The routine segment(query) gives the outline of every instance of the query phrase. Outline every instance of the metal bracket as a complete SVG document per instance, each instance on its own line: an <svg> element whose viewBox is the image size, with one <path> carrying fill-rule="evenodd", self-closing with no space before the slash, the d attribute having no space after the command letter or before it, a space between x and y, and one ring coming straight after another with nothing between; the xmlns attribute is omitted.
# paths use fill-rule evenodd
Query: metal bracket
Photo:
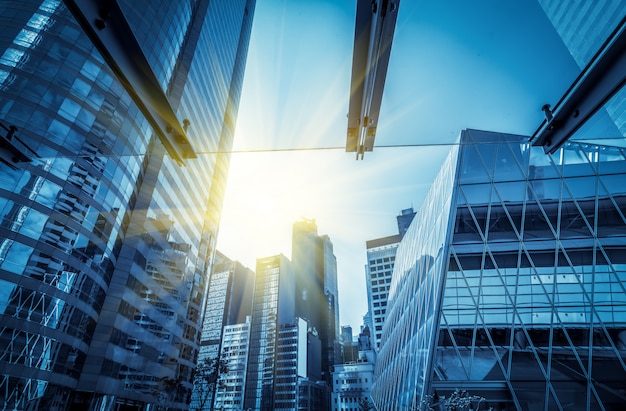
<svg viewBox="0 0 626 411"><path fill-rule="evenodd" d="M0 134L0 161L13 169L17 169L18 168L14 165L19 162L31 162L32 158L26 154L27 151L31 153L36 157L38 157L36 152L31 149L20 139L16 136L17 127L11 125L7 127L4 124L0 123L0 128L1 128L7 131L6 136Z"/></svg>
<svg viewBox="0 0 626 411"><path fill-rule="evenodd" d="M591 61L552 110L547 104L542 107L546 117L530 139L533 146L543 146L545 153L553 153L566 141L616 94L626 83L626 18L624 18Z"/></svg>

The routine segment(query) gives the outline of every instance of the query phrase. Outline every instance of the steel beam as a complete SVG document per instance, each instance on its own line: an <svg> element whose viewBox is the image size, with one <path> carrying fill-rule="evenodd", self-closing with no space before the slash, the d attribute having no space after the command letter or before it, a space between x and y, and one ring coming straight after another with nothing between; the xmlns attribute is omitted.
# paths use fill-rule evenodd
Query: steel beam
<svg viewBox="0 0 626 411"><path fill-rule="evenodd" d="M553 153L565 142L618 92L626 83L626 17L621 22L599 51L552 110L548 104L542 107L546 115L546 118L532 136L530 140L533 146L543 146L545 153Z"/></svg>
<svg viewBox="0 0 626 411"><path fill-rule="evenodd" d="M114 73L149 122L168 153L179 165L183 165L185 159L196 158L193 148L186 136L185 128L179 121L168 99L133 33L131 28L116 0L64 0L64 2Z"/></svg>
<svg viewBox="0 0 626 411"><path fill-rule="evenodd" d="M350 100L349 104L346 152L356 152L357 159L363 158L364 152L373 150L378 120L397 17L399 5L399 0L358 0L355 27Z"/></svg>

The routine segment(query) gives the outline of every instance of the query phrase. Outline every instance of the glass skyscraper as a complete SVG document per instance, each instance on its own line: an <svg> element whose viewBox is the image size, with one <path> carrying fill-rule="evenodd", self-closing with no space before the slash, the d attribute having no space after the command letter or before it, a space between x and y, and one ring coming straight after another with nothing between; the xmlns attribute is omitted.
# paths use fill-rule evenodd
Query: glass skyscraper
<svg viewBox="0 0 626 411"><path fill-rule="evenodd" d="M274 404L278 333L281 325L294 323L295 317L295 279L292 264L284 255L278 255L257 260L256 275L254 294L247 372L244 399L244 409L271 410L275 408Z"/></svg>
<svg viewBox="0 0 626 411"><path fill-rule="evenodd" d="M166 404L172 409L185 408L191 392L191 378L199 348L200 320L216 238L229 160L228 154L199 155L181 167L169 157L137 102L109 66L61 0L0 1L0 134L12 129L29 161L0 163L0 409L142 409L156 403ZM150 67L179 120L185 124L187 138L198 153L225 152L231 148L254 7L254 0L137 1L123 0L118 3Z"/></svg>
<svg viewBox="0 0 626 411"><path fill-rule="evenodd" d="M486 398L486 405L498 410L562 410L573 404L580 410L617 410L623 408L626 373L626 156L625 149L571 141L551 155L529 145L527 137L470 130L461 133L459 146L453 148L398 249L387 314L372 396L379 410L406 410L418 408L427 394L435 394L433 402L458 388Z"/></svg>
<svg viewBox="0 0 626 411"><path fill-rule="evenodd" d="M200 341L200 349L198 355L198 364L219 359L224 349L223 345L227 330L233 333L233 328L238 329L251 316L255 273L240 263L229 259L217 250L209 282L207 294ZM207 383L201 379L196 379L191 404L191 408L210 409L213 404L213 394L218 387L203 386ZM228 358L221 358L226 364L230 370L231 360L236 360L241 362L241 358L231 359L232 353ZM223 403L219 406L233 405L241 407L242 401L236 405L232 402L228 404ZM246 333L249 334L250 323L246 325Z"/></svg>
<svg viewBox="0 0 626 411"><path fill-rule="evenodd" d="M296 317L305 319L311 327L317 331L322 345L322 378L330 384L330 372L334 364L340 363L341 355L339 320L337 269L337 264L333 249L333 245L328 235L318 235L317 226L314 220L304 219L293 224L292 247L292 257L296 286Z"/></svg>

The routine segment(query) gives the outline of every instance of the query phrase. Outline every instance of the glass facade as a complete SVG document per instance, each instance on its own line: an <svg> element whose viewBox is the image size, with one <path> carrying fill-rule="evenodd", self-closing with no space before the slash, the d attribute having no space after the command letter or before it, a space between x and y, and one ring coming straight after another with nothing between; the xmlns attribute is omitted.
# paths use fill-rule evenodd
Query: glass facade
<svg viewBox="0 0 626 411"><path fill-rule="evenodd" d="M293 323L295 306L295 290L293 268L291 263L284 255L278 255L257 260L256 276L253 305L247 375L244 402L244 409L267 410L274 410L275 379L277 363L277 345L279 329L279 325Z"/></svg>
<svg viewBox="0 0 626 411"><path fill-rule="evenodd" d="M322 367L323 379L330 385L330 372L333 365L340 362L341 354L339 322L339 317L337 271L337 262L334 254L332 240L326 235L319 235L315 221L310 219L303 219L293 224L292 245L292 260L295 274L296 300L295 315L306 320L310 326L317 331L322 345Z"/></svg>
<svg viewBox="0 0 626 411"><path fill-rule="evenodd" d="M393 300L388 316L377 368L373 397L381 409L408 409L419 406L424 395L449 396L456 388L484 397L494 409L529 410L565 409L571 403L584 410L618 410L624 405L623 383L626 379L625 349L626 345L626 186L626 154L622 148L570 142L550 156L538 148L530 147L525 137L469 130L462 132L458 160L446 163L399 249L392 286ZM420 226L439 217L442 224Z"/></svg>
<svg viewBox="0 0 626 411"><path fill-rule="evenodd" d="M33 151L32 161L0 166L0 409L65 409L69 408L134 409L165 400L172 408L185 408L191 391L191 374L195 365L200 339L200 317L217 231L229 156L201 156L180 167L168 157L141 111L86 36L61 0L0 1L0 121L4 128L17 127L16 135ZM189 119L188 137L198 152L227 151L231 146L255 1L197 1L181 2L158 1L142 2L119 2L153 70L180 119Z"/></svg>
<svg viewBox="0 0 626 411"><path fill-rule="evenodd" d="M200 338L200 349L198 355L198 364L208 360L217 360L224 349L224 340L227 330L232 331L231 325L237 328L251 315L252 307L252 296L254 288L254 272L236 261L231 261L217 250L209 283ZM201 410L211 408L216 387L197 386L206 383L201 380L195 382L194 391L192 395L191 407ZM249 335L249 323L246 329ZM240 407L243 402L238 402ZM229 405L235 404L230 401Z"/></svg>
<svg viewBox="0 0 626 411"><path fill-rule="evenodd" d="M380 351L376 361L375 378L372 390L372 397L379 410L400 410L411 409L415 398L424 395L429 377L428 369L432 358L431 347L435 338L439 311L438 302L441 298L447 251L447 240L450 230L449 225L458 149L455 145L450 152L426 197L425 201L417 212L397 251L394 272L388 297L389 303L383 329Z"/></svg>

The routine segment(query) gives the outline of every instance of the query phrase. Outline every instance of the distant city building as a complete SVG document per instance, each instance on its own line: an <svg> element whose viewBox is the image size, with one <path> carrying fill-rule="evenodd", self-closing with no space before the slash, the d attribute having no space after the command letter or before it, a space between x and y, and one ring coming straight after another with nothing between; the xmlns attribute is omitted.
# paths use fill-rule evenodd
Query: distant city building
<svg viewBox="0 0 626 411"><path fill-rule="evenodd" d="M230 155L218 154L194 160L197 152L227 153L232 145L255 4L254 0L132 1L79 2L56 0L3 1L0 5L0 252L0 405L1 409L82 410L144 410L162 406L174 410L188 409L194 370L200 346L203 303L214 253ZM94 4L93 14L85 13L86 4ZM12 148L22 155L6 155Z"/></svg>
<svg viewBox="0 0 626 411"><path fill-rule="evenodd" d="M417 408L428 393L439 399L461 388L486 398L484 406L500 410L563 409L574 404L580 410L619 410L624 403L626 328L626 184L626 152L621 148L570 142L549 156L539 147L530 147L527 137L465 129L441 169L398 250L372 396L378 410L408 410Z"/></svg>
<svg viewBox="0 0 626 411"><path fill-rule="evenodd" d="M366 325L361 331L358 337L357 343L358 357L358 361L366 361L374 363L376 362L376 353L374 345L372 341L370 329Z"/></svg>
<svg viewBox="0 0 626 411"><path fill-rule="evenodd" d="M375 346L379 349L388 301L389 286L390 288L397 248L402 237L398 234L393 236L372 240L366 242L367 251L366 282L370 319L371 323L367 324L374 333Z"/></svg>
<svg viewBox="0 0 626 411"><path fill-rule="evenodd" d="M341 332L342 342L342 351L343 355L342 359L342 363L347 363L355 361L358 359L358 349L357 345L353 340L353 336L352 327L348 326L341 326L342 334Z"/></svg>
<svg viewBox="0 0 626 411"><path fill-rule="evenodd" d="M324 409L327 399L325 395L325 384L321 381L321 346L318 336L310 330L306 321L298 317L292 324L281 325L278 334L276 365L275 392L274 397L274 410L313 410Z"/></svg>
<svg viewBox="0 0 626 411"><path fill-rule="evenodd" d="M331 399L332 410L368 410L372 404L370 396L371 388L373 382L375 361L375 352L370 337L369 328L366 326L359 335L357 360L346 363L336 365L332 374L333 382L333 387Z"/></svg>
<svg viewBox="0 0 626 411"><path fill-rule="evenodd" d="M257 259L257 263L252 315L251 332L248 361L248 369L245 390L244 409L265 410L274 410L275 381L277 362L277 347L279 330L281 325L293 324L295 320L295 281L293 268L291 262L283 255L275 256Z"/></svg>
<svg viewBox="0 0 626 411"><path fill-rule="evenodd" d="M338 315L337 267L332 245L328 236L319 236L314 220L303 220L294 224L292 251L292 261L281 255L257 260L257 268L252 317L250 350L244 407L257 410L296 409L324 410L329 408L330 372L333 365L341 360L341 348Z"/></svg>
<svg viewBox="0 0 626 411"><path fill-rule="evenodd" d="M239 325L245 322L247 317L251 317L255 275L253 271L236 261L232 261L217 251L216 257L209 283L204 313L198 358L198 363L208 360L217 360L222 349L223 334L229 326ZM215 387L208 389L204 387L195 387L191 404L192 408L197 406L196 395L198 391L203 394L207 392L214 392ZM210 407L213 402L212 395L202 402ZM204 381L196 381L196 384L204 384Z"/></svg>
<svg viewBox="0 0 626 411"><path fill-rule="evenodd" d="M322 346L322 378L330 384L330 371L335 363L341 362L340 328L339 317L337 276L337 265L332 243L327 235L318 235L317 226L314 220L304 219L293 224L292 259L296 281L296 316L306 319L309 326L315 329L319 336Z"/></svg>
<svg viewBox="0 0 626 411"><path fill-rule="evenodd" d="M247 363L249 350L250 334L250 317L248 316L245 323L240 324L228 325L224 327L220 355L220 359L228 369L227 373L219 375L218 383L216 387L214 405L212 409L219 410L242 410L245 385L247 370ZM192 406L193 411L198 409Z"/></svg>
<svg viewBox="0 0 626 411"><path fill-rule="evenodd" d="M366 283L368 298L368 306L370 317L370 322L366 323L372 332L375 349L379 349L388 301L388 296L395 260L396 252L401 239L404 234L410 225L415 213L412 208L402 210L397 220L399 234L382 238L366 241L367 255L366 276Z"/></svg>
<svg viewBox="0 0 626 411"><path fill-rule="evenodd" d="M374 363L368 362L352 362L354 363L340 364L336 365L333 374L333 384L332 399L331 403L333 411L340 411L342 410L351 411L364 409L361 404L366 404L371 401L370 397L370 393L374 375Z"/></svg>
<svg viewBox="0 0 626 411"><path fill-rule="evenodd" d="M329 393L330 391L325 381L312 381L309 379L300 379L298 391L298 410L309 410L313 411L318 410L324 410L328 409L329 397Z"/></svg>
<svg viewBox="0 0 626 411"><path fill-rule="evenodd" d="M398 232L402 238L404 236L413 220L416 214L413 208L409 208L407 209L403 209L400 214L396 217L398 228Z"/></svg>

